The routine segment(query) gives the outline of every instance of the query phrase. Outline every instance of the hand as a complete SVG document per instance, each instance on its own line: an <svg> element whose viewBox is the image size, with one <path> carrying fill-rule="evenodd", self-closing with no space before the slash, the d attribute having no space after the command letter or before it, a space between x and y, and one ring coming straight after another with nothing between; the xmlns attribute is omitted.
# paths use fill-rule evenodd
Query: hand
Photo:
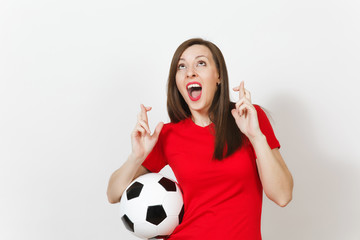
<svg viewBox="0 0 360 240"><path fill-rule="evenodd" d="M148 122L147 112L151 110L151 107L146 107L142 104L140 104L141 110L137 117L137 123L132 133L131 132L132 154L135 159L139 159L142 161L144 161L155 145L158 140L159 135L164 124L161 122L158 123L153 134L152 135L149 127Z"/></svg>
<svg viewBox="0 0 360 240"><path fill-rule="evenodd" d="M230 110L235 120L237 125L242 133L246 135L250 141L263 134L260 129L256 110L254 106L252 105L250 92L244 88L244 81L242 81L239 86L233 88L233 90L239 92L239 100L236 104L234 109Z"/></svg>

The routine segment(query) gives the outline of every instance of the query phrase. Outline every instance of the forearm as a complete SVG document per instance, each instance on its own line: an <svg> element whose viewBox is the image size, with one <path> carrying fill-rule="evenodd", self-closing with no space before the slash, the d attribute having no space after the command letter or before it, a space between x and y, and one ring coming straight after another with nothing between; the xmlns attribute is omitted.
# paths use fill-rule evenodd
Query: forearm
<svg viewBox="0 0 360 240"><path fill-rule="evenodd" d="M251 141L257 156L257 164L258 170L265 194L267 195L267 197L276 203L280 206L285 207L292 198L293 182L292 176L280 154L270 148L267 142L265 135L262 135Z"/></svg>
<svg viewBox="0 0 360 240"><path fill-rule="evenodd" d="M135 177L136 173L141 165L142 161L135 159L130 155L124 164L111 175L108 186L107 193L108 199L110 203L115 203L120 201L121 196L123 192Z"/></svg>

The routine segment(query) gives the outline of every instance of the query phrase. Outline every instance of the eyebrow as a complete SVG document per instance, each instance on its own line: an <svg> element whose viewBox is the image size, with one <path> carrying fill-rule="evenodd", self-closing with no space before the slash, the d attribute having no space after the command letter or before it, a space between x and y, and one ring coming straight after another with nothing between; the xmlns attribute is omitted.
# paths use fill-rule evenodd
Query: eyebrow
<svg viewBox="0 0 360 240"><path fill-rule="evenodd" d="M202 57L208 58L204 55L200 55L194 58L196 59ZM179 61L182 60L186 61L185 60L184 58L180 58Z"/></svg>

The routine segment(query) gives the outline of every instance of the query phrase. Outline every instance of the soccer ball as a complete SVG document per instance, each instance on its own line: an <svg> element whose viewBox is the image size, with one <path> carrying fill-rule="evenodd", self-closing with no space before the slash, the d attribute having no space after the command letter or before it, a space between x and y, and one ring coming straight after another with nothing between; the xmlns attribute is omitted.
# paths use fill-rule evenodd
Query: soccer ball
<svg viewBox="0 0 360 240"><path fill-rule="evenodd" d="M136 179L127 187L122 196L120 202L120 216L126 228L138 237L147 239L152 238L158 238L165 237L171 234L177 225L181 223L184 212L183 200L181 191L177 183L157 173L149 173L141 176Z"/></svg>

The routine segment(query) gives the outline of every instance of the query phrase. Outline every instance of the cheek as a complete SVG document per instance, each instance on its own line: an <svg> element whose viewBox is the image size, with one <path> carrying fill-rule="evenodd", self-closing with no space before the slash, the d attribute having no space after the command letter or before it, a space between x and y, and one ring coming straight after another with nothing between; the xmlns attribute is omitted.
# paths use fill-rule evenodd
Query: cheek
<svg viewBox="0 0 360 240"><path fill-rule="evenodd" d="M214 97L215 93L217 90L216 82L218 81L211 81L207 87L207 91L206 92L207 98L212 99Z"/></svg>
<svg viewBox="0 0 360 240"><path fill-rule="evenodd" d="M182 86L182 80L181 82L180 78L176 77L176 86L179 92L183 95L183 92L184 90Z"/></svg>
<svg viewBox="0 0 360 240"><path fill-rule="evenodd" d="M217 89L214 87L209 87L208 91L207 96L208 99L212 100L214 96Z"/></svg>
<svg viewBox="0 0 360 240"><path fill-rule="evenodd" d="M182 71L177 71L175 77L175 78L177 82L184 78Z"/></svg>

